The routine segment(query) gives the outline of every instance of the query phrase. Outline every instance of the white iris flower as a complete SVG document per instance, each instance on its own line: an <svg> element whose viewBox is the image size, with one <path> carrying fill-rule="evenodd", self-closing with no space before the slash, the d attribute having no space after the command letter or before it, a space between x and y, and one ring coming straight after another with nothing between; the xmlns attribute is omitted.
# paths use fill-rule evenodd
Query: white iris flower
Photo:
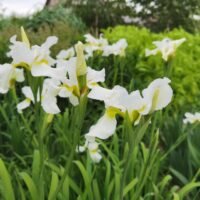
<svg viewBox="0 0 200 200"><path fill-rule="evenodd" d="M154 41L153 43L156 47L156 48L152 50L146 49L145 54L146 56L155 55L158 53L161 53L162 54L162 58L166 61L168 61L170 57L174 56L175 53L177 48L184 42L187 40L184 38L177 40L171 40L170 38L166 38L161 41Z"/></svg>
<svg viewBox="0 0 200 200"><path fill-rule="evenodd" d="M135 125L138 124L140 119L142 115L146 115L158 110L160 110L165 107L171 102L173 93L172 89L169 85L170 81L167 77L162 79L157 79L152 82L147 88L142 91L142 97L139 91L134 91L129 94L126 89L120 86L116 86L112 89L106 89L99 86L93 87L91 91L88 95L89 98L104 101L105 105L105 111L103 116L98 120L96 124L92 126L86 136L95 137L102 139L106 139L113 135L116 129L117 124L116 115L120 115L121 117L125 117L126 113L128 113L130 119Z"/></svg>
<svg viewBox="0 0 200 200"><path fill-rule="evenodd" d="M126 49L128 45L126 40L125 39L121 39L115 43L111 45L108 45L104 47L102 56L108 56L113 54L113 55L117 56L117 55L121 56L125 56L125 49Z"/></svg>
<svg viewBox="0 0 200 200"><path fill-rule="evenodd" d="M102 33L99 38L100 39L98 39L94 37L90 34L85 34L87 35L84 35L86 43L84 49L86 53L86 58L91 57L93 56L93 52L96 51L102 51L104 47L108 45L108 43L107 39L103 38Z"/></svg>
<svg viewBox="0 0 200 200"><path fill-rule="evenodd" d="M16 41L16 36L11 37L10 41L11 43L10 47L10 51L6 54L13 59L12 64L12 65L17 66L15 67L21 66L31 71L31 74L36 77L43 76L49 77L56 78L60 77L63 73L59 68L59 70L52 67L56 62L56 60L51 57L50 54L50 49L53 45L57 43L58 39L54 36L48 37L44 43L40 46L37 45L31 46L26 35L24 34L26 33L22 31L22 37L23 41Z"/></svg>
<svg viewBox="0 0 200 200"><path fill-rule="evenodd" d="M87 150L88 150L90 157L94 163L98 163L100 162L102 158L100 149L99 148L99 144L96 142L94 137L86 137L86 141L84 145L82 146L78 146L77 148L77 152L81 153Z"/></svg>
<svg viewBox="0 0 200 200"><path fill-rule="evenodd" d="M85 66L87 64L85 64L81 70L77 70L80 69L81 65L77 65L78 61L77 62L78 57L73 57L68 60L62 61L62 60L57 63L57 68L59 69L63 69L63 71L65 71L59 79L46 79L44 82L43 90L42 95L42 105L45 112L52 114L56 114L60 112L60 110L57 105L57 96L64 98L69 98L70 103L74 106L78 105L79 103L80 92L79 79L78 81L79 76L78 73L82 75L86 76L86 83L85 87L90 88L94 87L96 86L98 82L103 82L105 79L105 68L100 71L98 71L94 70L89 67ZM86 74L84 74L85 72L85 68L86 70Z"/></svg>
<svg viewBox="0 0 200 200"><path fill-rule="evenodd" d="M0 65L0 93L7 93L10 88L14 85L15 81L19 82L23 82L24 80L24 76L23 69L18 69L13 66L14 65L8 64L2 64L4 65Z"/></svg>
<svg viewBox="0 0 200 200"><path fill-rule="evenodd" d="M107 39L103 38L103 37L101 34L99 39L95 38L90 34L87 34L83 36L86 38L86 42L84 50L85 50L86 54L86 58L92 57L94 51L99 51L103 52L102 55L102 56L117 55L121 56L125 56L125 49L126 49L128 45L126 40L125 39L121 39L115 43L111 45L109 45Z"/></svg>
<svg viewBox="0 0 200 200"><path fill-rule="evenodd" d="M198 122L200 122L200 113L198 112L197 112L193 114L188 112L186 113L185 114L185 119L183 121L184 124L190 123L191 124Z"/></svg>
<svg viewBox="0 0 200 200"><path fill-rule="evenodd" d="M143 97L145 104L143 108L140 112L142 114L148 114L158 110L160 110L165 107L171 102L173 94L172 88L169 85L170 81L171 82L168 78L164 77L166 78L160 78L155 80L145 89L142 92Z"/></svg>

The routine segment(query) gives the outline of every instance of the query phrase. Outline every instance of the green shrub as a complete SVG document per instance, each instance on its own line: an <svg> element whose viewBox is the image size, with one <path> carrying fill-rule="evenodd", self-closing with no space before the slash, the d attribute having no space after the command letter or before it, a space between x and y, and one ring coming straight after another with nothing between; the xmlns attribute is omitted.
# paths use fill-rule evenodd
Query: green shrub
<svg viewBox="0 0 200 200"><path fill-rule="evenodd" d="M113 26L119 24L124 24L124 20L123 20L122 16L127 15L127 13L131 13L133 9L128 6L127 5L126 0L111 0L113 1L103 0L98 1L96 0L87 0L81 1L67 0L63 0L63 5L68 8L72 8L73 10L76 14L78 16L85 22L87 26L94 30L98 33L99 29L104 28L109 26Z"/></svg>
<svg viewBox="0 0 200 200"><path fill-rule="evenodd" d="M34 16L27 20L27 22L26 27L32 30L38 30L39 27L44 25L47 24L51 27L53 28L56 22L62 22L69 25L74 28L75 28L80 31L84 30L85 28L85 26L81 19L76 16L72 11L71 9L68 9L61 6L56 6L58 7L48 8L48 7L46 8L41 12L35 14Z"/></svg>
<svg viewBox="0 0 200 200"><path fill-rule="evenodd" d="M133 77L136 88L141 87L155 78L159 77L164 76L163 69L163 61L160 55L153 56L149 57L145 57L145 48L155 48L151 43L156 40L161 40L165 37L169 37L173 39L177 39L185 37L188 40L178 48L176 55L172 62L172 76L170 77L175 92L173 106L176 110L182 113L186 111L195 109L200 108L200 100L199 102L200 94L200 61L199 57L200 53L200 38L198 34L194 35L188 33L181 29L180 30L176 29L170 32L155 34L144 28L140 29L136 27L130 26L118 26L112 29L110 28L104 31L105 37L109 39L110 42L114 42L121 38L125 38L128 43L127 54L124 60L126 62L124 72L128 81L130 81Z"/></svg>
<svg viewBox="0 0 200 200"><path fill-rule="evenodd" d="M44 42L48 36L53 35L57 36L59 38L59 42L53 50L53 55L59 51L57 50L65 49L69 47L76 42L82 37L82 34L85 30L85 26L82 21L78 18L68 9L59 6L55 8L49 8L45 9L41 12L38 13L30 18L24 18L18 19L14 18L6 19L2 19L0 22L0 63L4 63L8 61L8 58L6 57L6 53L8 50L9 41L10 37L16 34L20 37L20 27L23 26L27 32L32 43L33 44L40 44Z"/></svg>

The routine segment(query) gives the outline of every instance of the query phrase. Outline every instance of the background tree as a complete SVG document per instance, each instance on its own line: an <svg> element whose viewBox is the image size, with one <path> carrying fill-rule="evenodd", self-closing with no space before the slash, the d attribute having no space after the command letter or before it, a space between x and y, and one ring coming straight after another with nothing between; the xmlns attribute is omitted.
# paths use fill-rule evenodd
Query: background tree
<svg viewBox="0 0 200 200"><path fill-rule="evenodd" d="M96 30L110 26L126 23L123 17L127 16L129 23L145 26L149 28L154 31L170 30L174 28L181 27L188 31L193 32L200 29L200 21L195 21L193 18L193 14L198 15L200 12L200 0L63 0L65 8L73 8L76 14L83 19L87 26L91 27Z"/></svg>
<svg viewBox="0 0 200 200"><path fill-rule="evenodd" d="M199 23L200 25L200 21L198 21L194 20L194 15L198 15L200 12L200 0L130 0L133 4L133 9L139 6L140 6L140 10L136 12L136 16L140 18L142 22L146 27L150 28L155 31L157 31L170 30L174 28L181 27L188 31L192 32L200 28Z"/></svg>
<svg viewBox="0 0 200 200"><path fill-rule="evenodd" d="M68 8L73 8L73 9L77 15L77 16L81 17L88 27L91 27L97 33L101 28L105 28L106 27L124 23L123 20L122 16L127 15L127 13L131 13L132 11L130 7L126 4L126 0L74 0L65 0L64 2L64 6Z"/></svg>

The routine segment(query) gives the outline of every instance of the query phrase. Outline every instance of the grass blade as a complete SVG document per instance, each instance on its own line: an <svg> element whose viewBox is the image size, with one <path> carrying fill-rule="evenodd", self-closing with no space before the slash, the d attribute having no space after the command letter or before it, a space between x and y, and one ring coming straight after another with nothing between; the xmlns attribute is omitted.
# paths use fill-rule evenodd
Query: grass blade
<svg viewBox="0 0 200 200"><path fill-rule="evenodd" d="M2 182L2 195L3 195L5 200L15 200L15 198L12 185L11 182L10 176L5 166L3 161L2 160L1 158L0 161L0 178Z"/></svg>

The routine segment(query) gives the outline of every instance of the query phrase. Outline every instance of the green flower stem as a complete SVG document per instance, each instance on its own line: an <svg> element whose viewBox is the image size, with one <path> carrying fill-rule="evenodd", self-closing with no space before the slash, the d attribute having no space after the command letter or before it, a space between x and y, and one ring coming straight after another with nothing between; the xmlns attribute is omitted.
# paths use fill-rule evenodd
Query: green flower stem
<svg viewBox="0 0 200 200"><path fill-rule="evenodd" d="M120 59L120 81L121 85L123 85L124 79L124 72L125 62L122 56Z"/></svg>
<svg viewBox="0 0 200 200"><path fill-rule="evenodd" d="M165 76L169 78L172 76L172 66L173 60L172 59L164 63L164 76Z"/></svg>
<svg viewBox="0 0 200 200"><path fill-rule="evenodd" d="M153 169L153 165L158 155L158 152L156 152L156 148L158 143L158 132L157 130L156 134L151 134L150 139L151 143L150 141L149 152L148 157L145 163L144 162L144 167L142 167L140 178L140 181L138 185L138 189L137 187L136 190L134 197L135 200L138 200L142 190L145 185L146 182L152 169ZM155 139L155 143L154 141Z"/></svg>
<svg viewBox="0 0 200 200"><path fill-rule="evenodd" d="M113 61L114 65L113 78L113 83L112 81L113 87L115 85L117 81L118 71L118 61L116 56L113 56L114 63Z"/></svg>
<svg viewBox="0 0 200 200"><path fill-rule="evenodd" d="M40 199L44 199L44 177L43 179L44 169L45 157L45 153L44 138L47 132L47 129L49 125L48 118L48 114L42 112L41 114L42 116L41 115L42 121L40 128L39 126L38 135L39 146L40 158L40 180L39 187L38 187Z"/></svg>
<svg viewBox="0 0 200 200"><path fill-rule="evenodd" d="M24 113L21 113L19 114L28 132L32 135L33 132L32 131L26 119L23 114ZM19 102L16 92L16 88L14 86L11 91L13 99L14 99L16 104L20 103Z"/></svg>
<svg viewBox="0 0 200 200"><path fill-rule="evenodd" d="M16 93L16 89L13 85L11 92L12 92L12 96L16 103L20 102L18 100L18 98Z"/></svg>
<svg viewBox="0 0 200 200"><path fill-rule="evenodd" d="M141 141L148 127L150 121L150 117L143 125L143 126L138 128L135 132L134 134L133 130L132 125L129 118L127 117L126 116L125 123L125 134L128 134L128 141L127 141L129 145L129 149L127 158L125 162L125 165L122 177L121 185L120 190L120 199L123 200L123 191L126 181L128 170L130 166L131 162L131 160L133 153L135 149Z"/></svg>
<svg viewBox="0 0 200 200"><path fill-rule="evenodd" d="M66 178L72 165L73 161L74 158L76 153L76 149L78 145L80 138L81 131L83 124L85 116L87 104L87 96L85 93L84 95L80 97L80 104L76 107L74 108L75 110L72 117L72 124L70 128L70 134L73 135L73 141L72 149L68 158L66 162L65 169L60 181L55 191L55 192L49 200L55 200L58 194L61 189Z"/></svg>

